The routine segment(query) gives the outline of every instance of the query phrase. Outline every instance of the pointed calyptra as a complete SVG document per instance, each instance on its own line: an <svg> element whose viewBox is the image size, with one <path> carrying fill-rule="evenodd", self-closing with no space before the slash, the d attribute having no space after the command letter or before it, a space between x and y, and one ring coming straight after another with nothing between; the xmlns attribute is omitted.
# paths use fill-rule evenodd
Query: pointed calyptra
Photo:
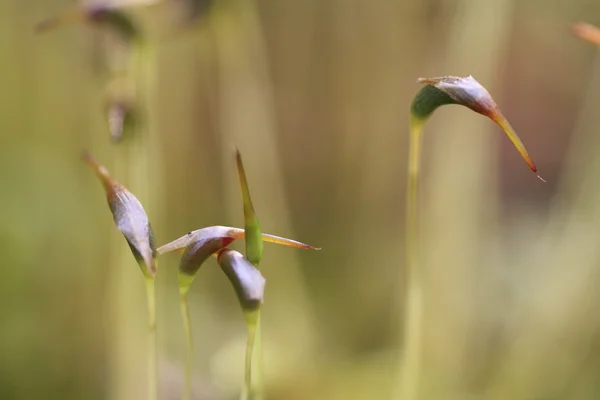
<svg viewBox="0 0 600 400"><path fill-rule="evenodd" d="M416 94L411 106L411 121L413 136L422 129L423 124L438 107L449 104L461 105L489 118L501 127L532 171L542 180L538 173L536 168L524 145L499 108L487 90L471 76L465 77L444 76L433 78L419 78L418 82L426 85Z"/></svg>
<svg viewBox="0 0 600 400"><path fill-rule="evenodd" d="M92 169L96 174L105 188L108 204L113 216L114 221L117 227L125 237L133 254L145 276L150 278L154 277L156 270L156 266L155 259L157 255L154 239L154 235L147 215L142 205L136 197L122 185L111 177L106 169L97 162L88 152L84 152L83 159Z"/></svg>

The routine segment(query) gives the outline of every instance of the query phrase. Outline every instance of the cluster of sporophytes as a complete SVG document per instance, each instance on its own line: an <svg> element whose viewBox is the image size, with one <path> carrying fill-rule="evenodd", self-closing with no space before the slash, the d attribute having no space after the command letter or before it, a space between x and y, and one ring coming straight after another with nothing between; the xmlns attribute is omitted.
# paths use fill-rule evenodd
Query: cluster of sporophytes
<svg viewBox="0 0 600 400"><path fill-rule="evenodd" d="M86 152L85 159L99 177L104 186L115 223L126 239L148 285L149 326L152 333L156 330L153 281L157 272L156 257L175 250L182 252L178 273L180 303L188 350L186 364L184 398L189 399L193 358L193 337L187 299L188 292L202 264L213 255L229 280L238 298L248 330L248 337L245 364L244 397L260 396L259 373L253 372L254 360L260 357L260 310L264 299L265 279L258 268L262 258L264 241L305 249L315 248L293 240L262 233L252 202L240 154L236 152L236 160L245 218L243 229L223 226L215 226L199 229L157 248L148 217L142 205L133 194L115 180ZM424 84L412 101L410 112L410 137L408 167L406 211L406 255L405 266L407 290L402 378L403 400L412 400L417 397L421 347L422 294L417 237L417 211L422 135L423 126L436 109L445 105L460 105L487 117L500 126L536 176L543 181L524 145L487 90L471 76L463 77L446 76L433 78L420 78L418 82ZM133 68L143 65L144 43L138 27L117 8L90 8L73 12L40 24L39 29L44 30L67 21L84 21L108 27L131 45L134 50ZM135 121L137 95L128 94L109 100L108 113L112 137L117 141L123 136L124 128ZM600 45L600 30L587 24L579 24L573 27L576 34L593 43ZM234 240L245 239L245 255L228 247ZM156 377L149 380L156 382Z"/></svg>
<svg viewBox="0 0 600 400"><path fill-rule="evenodd" d="M89 153L84 153L84 159L100 179L105 189L108 203L116 225L125 238L150 288L157 272L156 259L159 255L178 250L183 250L178 271L179 292L182 317L184 322L187 344L187 355L184 393L183 398L189 400L191 393L191 376L193 357L193 338L187 299L187 293L201 266L210 256L216 256L217 262L230 282L238 298L248 330L248 336L245 365L244 398L256 398L260 396L260 385L253 382L252 366L261 362L253 362L256 348L256 355L260 358L260 311L264 296L265 279L257 268L263 256L263 241L304 249L318 249L312 246L290 239L262 233L253 207L240 153L236 152L236 158L245 218L244 229L222 226L212 226L193 231L157 249L149 219L143 207L137 198L121 184L111 177L106 169L97 163ZM150 329L155 331L156 327L154 308L154 291L149 289ZM245 255L228 247L234 240L245 239Z"/></svg>
<svg viewBox="0 0 600 400"><path fill-rule="evenodd" d="M240 153L236 151L236 161L242 197L245 222L243 229L223 226L213 226L195 230L161 247L157 247L152 227L146 211L136 196L111 176L106 168L99 164L87 150L82 159L91 167L102 183L115 224L126 240L145 280L148 308L148 399L158 399L158 372L157 359L155 277L158 271L156 259L160 255L173 251L182 251L178 272L180 304L187 345L187 359L185 365L185 379L182 399L191 399L191 390L193 355L193 337L187 299L187 293L201 265L213 255L229 281L239 301L247 328L247 346L245 358L245 371L243 399L256 399L262 397L262 386L260 369L261 361L260 310L264 300L265 280L258 268L263 256L263 241L304 249L318 249L309 245L290 239L262 233L252 202ZM82 22L98 26L115 35L126 46L128 55L125 67L112 70L107 87L113 87L114 82L120 83L126 89L108 93L105 110L108 126L113 143L119 144L129 137L129 144L140 148L137 154L149 152L145 145L149 128L147 117L153 110L148 106L154 78L151 68L153 61L149 55L150 46L145 40L140 28L129 15L118 6L91 5L74 8L57 17L46 20L37 25L36 30L40 32L70 23ZM212 1L190 1L190 18L195 18L197 13L206 12ZM245 255L228 247L234 240L245 239ZM126 159L123 163L133 169L134 159Z"/></svg>

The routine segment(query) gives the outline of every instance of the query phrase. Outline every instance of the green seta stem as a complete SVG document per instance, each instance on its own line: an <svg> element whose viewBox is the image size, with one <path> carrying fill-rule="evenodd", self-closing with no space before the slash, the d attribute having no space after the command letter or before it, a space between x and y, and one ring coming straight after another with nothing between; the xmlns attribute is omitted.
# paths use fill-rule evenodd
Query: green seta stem
<svg viewBox="0 0 600 400"><path fill-rule="evenodd" d="M159 142L156 129L156 124L153 117L156 106L156 84L157 74L156 67L157 61L153 46L146 39L138 38L134 44L134 51L132 67L136 81L136 95L140 105L142 121L139 131L140 137L134 140L139 144L140 150L145 158L143 165L146 184L155 179L159 178L158 170L153 167L159 162L157 158ZM157 358L157 352L155 298L155 280L147 278L147 289L150 314L149 313L150 323L148 353L150 359L148 375L148 399L157 400L159 388Z"/></svg>
<svg viewBox="0 0 600 400"><path fill-rule="evenodd" d="M185 381L182 396L182 400L191 400L191 378L193 366L194 347L189 306L187 296L190 285L185 283L182 283L180 278L179 292L180 296L180 308L183 321L186 339L186 352L185 375Z"/></svg>
<svg viewBox="0 0 600 400"><path fill-rule="evenodd" d="M148 400L158 400L158 375L157 352L157 337L156 314L155 287L155 280L150 277L145 277L146 281L146 291L148 310Z"/></svg>
<svg viewBox="0 0 600 400"><path fill-rule="evenodd" d="M261 334L260 309L245 313L245 318L248 331L245 358L244 390L242 393L241 400L262 400L262 345Z"/></svg>
<svg viewBox="0 0 600 400"><path fill-rule="evenodd" d="M404 349L401 368L401 400L415 400L418 391L421 355L422 296L422 286L419 268L417 230L417 206L422 138L422 130L425 120L411 115L407 186L406 217L405 282L406 286L405 309L403 331Z"/></svg>

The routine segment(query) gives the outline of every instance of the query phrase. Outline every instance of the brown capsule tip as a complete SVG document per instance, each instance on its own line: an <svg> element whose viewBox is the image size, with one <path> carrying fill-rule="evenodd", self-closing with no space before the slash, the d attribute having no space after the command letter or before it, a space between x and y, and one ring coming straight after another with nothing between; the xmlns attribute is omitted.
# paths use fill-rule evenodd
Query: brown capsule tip
<svg viewBox="0 0 600 400"><path fill-rule="evenodd" d="M82 160L91 168L101 181L107 190L114 190L113 186L117 183L112 179L106 168L99 164L89 151L83 149L82 156Z"/></svg>
<svg viewBox="0 0 600 400"><path fill-rule="evenodd" d="M96 168L100 165L97 162L88 150L84 149L81 154L82 161L83 161L90 166L94 168Z"/></svg>

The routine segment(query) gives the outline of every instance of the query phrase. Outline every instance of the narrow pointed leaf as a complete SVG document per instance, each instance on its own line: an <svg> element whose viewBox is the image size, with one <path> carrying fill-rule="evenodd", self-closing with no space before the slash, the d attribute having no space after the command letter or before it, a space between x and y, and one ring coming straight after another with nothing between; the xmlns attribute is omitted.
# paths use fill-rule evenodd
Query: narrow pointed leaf
<svg viewBox="0 0 600 400"><path fill-rule="evenodd" d="M108 204L113 216L114 221L117 227L122 233L127 241L132 252L144 274L148 277L154 277L156 270L156 266L155 259L157 255L152 229L147 215L142 205L136 197L123 186L111 177L106 169L97 163L95 159L89 153L85 152L83 158L85 162L89 165L99 178L105 188Z"/></svg>
<svg viewBox="0 0 600 400"><path fill-rule="evenodd" d="M537 169L519 137L506 119L487 90L471 76L465 77L444 76L433 78L419 78L417 82L426 84L417 94L413 100L411 107L412 125L418 130L438 107L449 104L461 105L489 118L501 127L530 168L539 178L543 180L537 173Z"/></svg>
<svg viewBox="0 0 600 400"><path fill-rule="evenodd" d="M573 32L579 37L595 45L600 46L600 29L597 27L587 23L581 22L573 25Z"/></svg>
<svg viewBox="0 0 600 400"><path fill-rule="evenodd" d="M246 258L255 265L258 265L262 258L263 252L263 244L260 225L253 206L246 176L240 153L238 150L236 153L236 159L239 182L242 195L244 215L244 224L246 236Z"/></svg>
<svg viewBox="0 0 600 400"><path fill-rule="evenodd" d="M192 231L181 237L158 248L157 251L160 255L170 252L183 249L196 242L206 241L220 238L224 240L227 238L234 240L244 239L246 235L244 230L239 228L223 226L212 226ZM305 249L319 250L321 249L298 241L273 235L262 233L262 239L267 242L278 244L290 247Z"/></svg>
<svg viewBox="0 0 600 400"><path fill-rule="evenodd" d="M228 248L224 248L218 253L217 260L221 268L228 278L234 289L244 313L256 311L260 307L263 302L264 294L265 280L258 269L242 254L234 250Z"/></svg>

